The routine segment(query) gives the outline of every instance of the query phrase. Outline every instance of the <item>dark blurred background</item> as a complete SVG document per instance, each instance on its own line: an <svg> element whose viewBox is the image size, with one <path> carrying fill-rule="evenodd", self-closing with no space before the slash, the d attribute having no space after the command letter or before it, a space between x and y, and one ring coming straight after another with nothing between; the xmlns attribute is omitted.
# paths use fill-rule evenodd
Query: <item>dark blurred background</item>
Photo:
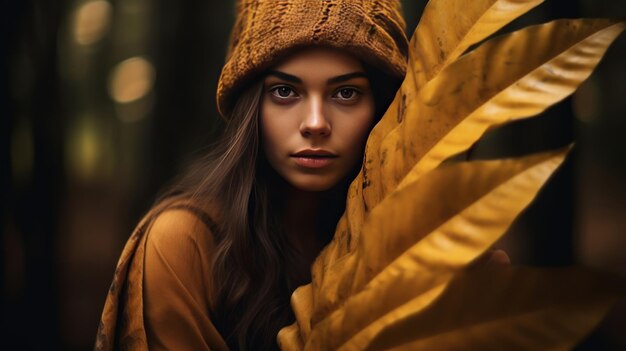
<svg viewBox="0 0 626 351"><path fill-rule="evenodd" d="M160 190L210 144L222 126L215 107L215 90L234 16L233 1L95 0L22 0L2 3L2 115L0 127L0 201L2 309L2 350L86 350L92 347L106 293L122 246L142 214L150 207ZM515 263L549 266L582 263L626 275L626 57L626 34L617 40L591 79L572 97L550 110L539 119L521 121L490 134L471 151L474 158L487 158L509 154L519 154L560 146L576 140L577 146L572 156L501 243ZM510 26L506 30L559 17L626 17L626 0L550 0ZM626 312L623 301L578 349L582 350L626 350ZM418 22L425 0L404 1L409 35Z"/></svg>

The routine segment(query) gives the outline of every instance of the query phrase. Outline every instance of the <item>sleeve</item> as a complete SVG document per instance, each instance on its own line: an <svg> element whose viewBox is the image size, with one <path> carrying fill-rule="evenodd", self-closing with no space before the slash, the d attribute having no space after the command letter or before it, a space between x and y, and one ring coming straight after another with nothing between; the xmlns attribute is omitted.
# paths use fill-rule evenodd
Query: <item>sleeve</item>
<svg viewBox="0 0 626 351"><path fill-rule="evenodd" d="M227 350L225 343L209 317L209 280L210 253L212 249L212 232L193 214L184 210L169 210L159 215L149 230L145 250L144 293L144 321L149 350Z"/></svg>

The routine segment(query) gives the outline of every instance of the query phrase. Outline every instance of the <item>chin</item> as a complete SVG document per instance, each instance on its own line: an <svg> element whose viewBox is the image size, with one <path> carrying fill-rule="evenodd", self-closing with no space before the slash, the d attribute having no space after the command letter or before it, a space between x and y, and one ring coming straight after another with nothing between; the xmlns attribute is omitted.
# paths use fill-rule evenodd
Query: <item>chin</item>
<svg viewBox="0 0 626 351"><path fill-rule="evenodd" d="M329 179L328 177L310 176L304 177L298 177L295 179L288 179L288 181L293 187L298 189L302 191L317 192L321 192L326 191L332 188L337 185L339 181L334 179Z"/></svg>

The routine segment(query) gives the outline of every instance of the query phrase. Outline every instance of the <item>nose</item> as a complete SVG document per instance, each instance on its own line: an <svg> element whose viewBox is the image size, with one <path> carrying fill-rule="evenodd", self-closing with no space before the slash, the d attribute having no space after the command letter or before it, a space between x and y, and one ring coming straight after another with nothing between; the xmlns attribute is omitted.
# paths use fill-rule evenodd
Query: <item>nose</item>
<svg viewBox="0 0 626 351"><path fill-rule="evenodd" d="M300 132L304 137L319 136L326 136L330 135L331 127L328 117L325 113L323 99L321 96L311 96L306 106L306 110L300 126Z"/></svg>

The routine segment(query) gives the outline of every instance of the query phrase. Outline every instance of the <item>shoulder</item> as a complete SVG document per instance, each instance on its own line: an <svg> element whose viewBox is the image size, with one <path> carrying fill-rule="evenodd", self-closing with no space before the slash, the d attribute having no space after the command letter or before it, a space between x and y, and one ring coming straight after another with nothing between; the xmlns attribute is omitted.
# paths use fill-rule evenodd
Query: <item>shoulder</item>
<svg viewBox="0 0 626 351"><path fill-rule="evenodd" d="M194 211L194 208L176 207L173 207L165 209L156 215L148 229L148 240L159 243L169 245L175 244L181 240L192 240L198 242L211 242L217 230L217 225L211 216L203 212Z"/></svg>
<svg viewBox="0 0 626 351"><path fill-rule="evenodd" d="M147 232L148 236L147 241L157 246L171 249L187 245L193 243L206 249L212 248L215 234L217 234L218 226L216 220L219 214L214 206L201 206L194 202L183 200L179 200L174 202L162 204L155 211L154 216L148 228Z"/></svg>
<svg viewBox="0 0 626 351"><path fill-rule="evenodd" d="M208 306L208 292L210 271L214 249L214 238L217 227L215 221L216 213L209 208L199 206L186 202L176 202L165 206L161 205L153 210L153 217L146 233L144 264L144 293L147 299L152 301L159 300L154 296L167 296L172 297L181 293L173 293L178 291L193 297L194 301L204 307Z"/></svg>

